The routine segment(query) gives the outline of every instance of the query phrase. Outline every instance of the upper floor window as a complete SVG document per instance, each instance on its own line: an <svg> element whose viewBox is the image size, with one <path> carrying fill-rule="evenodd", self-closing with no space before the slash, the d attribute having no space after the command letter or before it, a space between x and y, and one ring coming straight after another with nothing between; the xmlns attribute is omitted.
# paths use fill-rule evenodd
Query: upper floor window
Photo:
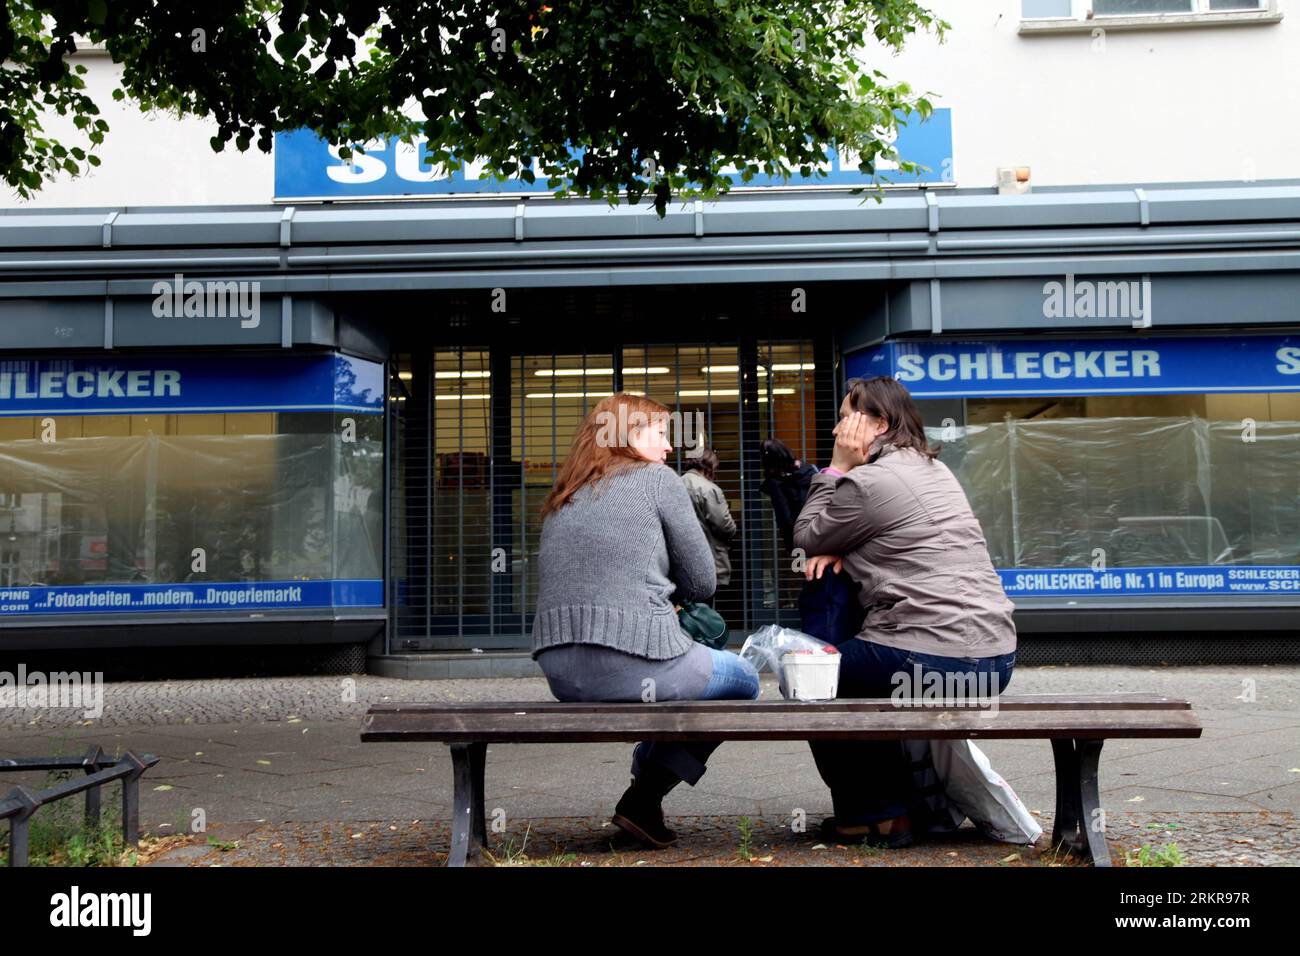
<svg viewBox="0 0 1300 956"><path fill-rule="evenodd" d="M1269 9L1270 0L1022 0L1022 18L1027 19L1060 18L1087 19L1090 11L1094 17L1111 16L1146 16L1168 14L1199 14L1238 11L1263 11Z"/></svg>
<svg viewBox="0 0 1300 956"><path fill-rule="evenodd" d="M1180 26L1232 22L1274 22L1281 19L1276 0L1021 0L1022 31L1037 32L1041 30L1091 28L1098 25L1138 27L1168 25Z"/></svg>

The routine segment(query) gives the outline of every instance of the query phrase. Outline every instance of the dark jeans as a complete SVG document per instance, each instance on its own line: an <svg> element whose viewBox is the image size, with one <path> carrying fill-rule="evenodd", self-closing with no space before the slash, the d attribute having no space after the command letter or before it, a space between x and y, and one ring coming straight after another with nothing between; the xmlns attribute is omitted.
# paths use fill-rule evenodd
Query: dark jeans
<svg viewBox="0 0 1300 956"><path fill-rule="evenodd" d="M917 653L853 638L838 645L842 656L837 698L890 698L900 694L924 700L931 696L924 691L934 688L935 677L975 675L975 684L965 683L953 686L976 689L980 696L995 696L1005 689L1011 678L1016 653L984 658L958 658ZM809 742L819 772L830 789L837 826L854 826L886 820L908 813L912 788L910 759L898 740L838 742ZM940 688L936 697L945 696Z"/></svg>

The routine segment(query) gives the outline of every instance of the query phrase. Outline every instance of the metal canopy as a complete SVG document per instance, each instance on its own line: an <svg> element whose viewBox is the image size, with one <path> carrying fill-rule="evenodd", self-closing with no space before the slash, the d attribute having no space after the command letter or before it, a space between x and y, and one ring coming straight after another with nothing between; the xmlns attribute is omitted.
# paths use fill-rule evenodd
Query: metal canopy
<svg viewBox="0 0 1300 956"><path fill-rule="evenodd" d="M1291 271L1300 266L1300 180L1250 184L1166 184L1042 189L1027 195L999 195L990 190L924 189L885 192L881 201L840 190L732 194L717 202L674 204L662 220L649 208L536 198L209 207L142 207L0 210L0 297L146 295L159 277L211 275L261 279L266 292L302 293L351 290L609 285L985 277L1083 272Z"/></svg>

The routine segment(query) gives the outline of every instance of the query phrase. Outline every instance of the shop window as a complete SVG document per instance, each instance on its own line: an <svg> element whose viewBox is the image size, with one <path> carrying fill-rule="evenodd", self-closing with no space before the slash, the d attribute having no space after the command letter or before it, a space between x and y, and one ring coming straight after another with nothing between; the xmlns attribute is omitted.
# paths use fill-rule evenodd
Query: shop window
<svg viewBox="0 0 1300 956"><path fill-rule="evenodd" d="M382 577L382 416L360 414L259 412L232 414L97 415L0 419L7 440L0 447L0 538L7 538L5 579L13 586L291 581ZM344 417L352 420L344 441Z"/></svg>
<svg viewBox="0 0 1300 956"><path fill-rule="evenodd" d="M944 446L940 457L958 476L983 527L995 566L1001 569L1123 568L1215 569L1211 591L1262 590L1251 575L1229 573L1232 569L1300 565L1300 394L1260 393L993 399L968 399L965 427L927 416L928 436Z"/></svg>
<svg viewBox="0 0 1300 956"><path fill-rule="evenodd" d="M0 550L0 586L11 588L18 584L18 574L20 566L20 553L16 548L5 547Z"/></svg>

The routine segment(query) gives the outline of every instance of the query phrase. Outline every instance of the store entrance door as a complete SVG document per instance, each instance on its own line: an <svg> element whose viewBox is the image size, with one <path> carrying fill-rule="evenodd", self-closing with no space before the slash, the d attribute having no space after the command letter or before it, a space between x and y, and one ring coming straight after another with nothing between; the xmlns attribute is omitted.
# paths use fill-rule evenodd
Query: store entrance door
<svg viewBox="0 0 1300 956"><path fill-rule="evenodd" d="M391 650L529 648L537 590L542 505L568 453L577 428L596 403L619 388L660 401L691 427L675 429L679 438L669 464L683 473L701 436L721 460L714 478L729 504L738 531L730 547L731 581L719 589L716 605L737 636L765 623L795 623L799 577L793 572L762 485L759 443L776 436L804 461L816 458L816 422L825 423L834 400L831 388L819 388L813 341L622 344L607 350L542 354L512 350L509 343L439 349L423 356L395 356L393 511Z"/></svg>

